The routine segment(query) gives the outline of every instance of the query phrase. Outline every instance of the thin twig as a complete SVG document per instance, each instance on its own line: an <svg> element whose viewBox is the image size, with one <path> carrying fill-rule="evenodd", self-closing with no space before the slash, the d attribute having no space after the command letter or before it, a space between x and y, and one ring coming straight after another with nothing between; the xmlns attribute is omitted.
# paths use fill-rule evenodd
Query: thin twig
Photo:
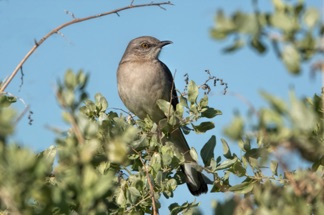
<svg viewBox="0 0 324 215"><path fill-rule="evenodd" d="M118 12L129 9L143 7L152 6L156 6L164 9L166 9L160 6L163 5L174 5L169 1L166 2L152 3L145 4L131 5L117 9L111 11L98 14L82 18L76 18L57 27L52 30L48 33L42 38L38 41L35 41L35 44L19 63L14 70L7 80L1 85L0 92L3 92L15 76L20 69L30 56L34 53L37 48L51 36L58 33L60 30L68 26L85 21L89 20L94 19L112 14L118 14Z"/></svg>
<svg viewBox="0 0 324 215"><path fill-rule="evenodd" d="M131 210L139 205L143 202L150 198L151 197L149 193L145 198L142 199L137 203L131 207L126 210L125 213L129 213Z"/></svg>
<svg viewBox="0 0 324 215"><path fill-rule="evenodd" d="M21 79L21 83L20 83L18 92L20 92L22 87L24 83L24 76L23 67L21 67L20 70L21 74L21 78L19 79Z"/></svg>
<svg viewBox="0 0 324 215"><path fill-rule="evenodd" d="M0 92L0 96L1 94L13 97L18 100L24 105L24 109L23 111L18 117L15 121L14 124L17 125L18 123L27 112L28 110L29 112L28 119L29 121L30 126L32 124L30 123L34 120L31 118L31 116L33 113L34 112L30 111L30 106L26 104L26 103L23 99L12 94L8 92Z"/></svg>
<svg viewBox="0 0 324 215"><path fill-rule="evenodd" d="M141 157L141 156L140 152L139 152L133 148L131 149L140 156L139 158L142 164L144 169L145 169L146 175L150 189L150 194L152 202L153 215L159 215L159 212L157 207L156 206L154 194L154 188L152 184L151 179L150 179L148 170Z"/></svg>
<svg viewBox="0 0 324 215"><path fill-rule="evenodd" d="M26 106L21 114L19 115L17 119L16 119L14 124L17 125L18 123L23 117L27 112L28 111L29 111L30 106L28 106L30 105Z"/></svg>
<svg viewBox="0 0 324 215"><path fill-rule="evenodd" d="M300 196L302 192L299 187L297 182L293 176L293 174L289 171L287 166L285 162L283 162L281 158L276 154L273 155L277 158L279 164L282 168L287 179L291 184L293 188L296 195L299 196Z"/></svg>
<svg viewBox="0 0 324 215"><path fill-rule="evenodd" d="M108 111L110 109L114 110L118 110L123 112L129 115L133 118L134 115L130 112L122 109L123 108L108 108Z"/></svg>
<svg viewBox="0 0 324 215"><path fill-rule="evenodd" d="M74 19L76 19L76 17L73 12L71 12L67 10L65 10L65 13L69 15Z"/></svg>

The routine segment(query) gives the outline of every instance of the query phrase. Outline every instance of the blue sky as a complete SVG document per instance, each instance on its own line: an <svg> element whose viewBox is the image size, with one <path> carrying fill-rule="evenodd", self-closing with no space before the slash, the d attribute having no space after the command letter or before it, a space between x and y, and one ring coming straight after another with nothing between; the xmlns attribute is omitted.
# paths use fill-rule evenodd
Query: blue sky
<svg viewBox="0 0 324 215"><path fill-rule="evenodd" d="M113 14L109 16L77 24L62 30L64 37L55 35L47 40L31 57L24 66L24 84L19 92L20 75L16 76L6 91L24 99L34 113L32 117L34 121L32 126L28 125L27 116L18 124L14 139L23 145L38 151L42 150L55 143L55 137L53 133L45 128L45 124L64 129L68 128L61 118L61 112L56 102L54 93L57 79L62 77L66 70L70 68L76 71L80 69L90 73L90 81L87 89L91 96L98 92L102 93L108 100L110 108L125 108L118 96L116 80L116 70L120 59L129 41L136 37L146 35L154 36L161 40L172 40L173 44L165 47L162 52L160 58L169 68L172 72L176 72L175 82L178 89L183 90L184 86L183 75L186 73L199 84L203 82L206 78L204 70L209 69L213 75L223 79L229 84L229 92L238 93L248 99L257 107L265 105L259 94L259 90L263 89L279 97L287 98L289 88L293 86L299 96L310 96L320 92L321 83L319 74L315 79L309 79L309 65L305 65L303 75L296 77L289 75L270 49L262 58L249 49L244 49L234 54L225 55L220 50L231 41L216 42L209 37L209 30L214 24L214 17L216 10L222 8L228 13L236 10L247 11L252 11L251 1L223 1L219 0L211 1L172 1L175 6L165 6L166 10L162 10L157 7L149 7L129 10L120 12L119 16ZM38 40L55 27L72 19L63 11L67 10L74 13L76 17L83 17L108 11L128 5L130 1L84 0L58 0L54 1L46 0L1 0L0 5L0 79L2 80L11 73L18 63L34 44L34 39ZM215 129L205 134L196 134L192 133L187 137L188 143L199 151L204 143L215 133L218 145L214 154L219 155L222 151L219 143L222 136L221 130L232 118L234 110L239 110L242 114L246 113L248 107L238 99L229 94L222 96L222 88L215 88L210 98L210 105L222 111L223 115L214 119ZM161 199L162 206L161 214L166 214L167 206L174 202L181 203L195 199L189 193L185 185L179 187L173 199ZM230 195L221 193L212 193L197 198L201 203L201 210L207 214L211 213L211 199L222 200ZM260 1L260 8L267 10L272 10L270 1ZM320 1L310 0L307 4L321 7ZM23 109L23 105L18 102L15 106L19 112ZM135 3L146 3L152 1L135 1Z"/></svg>

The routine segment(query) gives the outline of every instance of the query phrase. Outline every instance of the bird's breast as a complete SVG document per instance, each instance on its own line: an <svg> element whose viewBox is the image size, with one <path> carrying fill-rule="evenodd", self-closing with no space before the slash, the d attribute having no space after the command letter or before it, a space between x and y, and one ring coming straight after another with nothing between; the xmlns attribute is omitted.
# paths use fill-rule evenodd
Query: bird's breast
<svg viewBox="0 0 324 215"><path fill-rule="evenodd" d="M156 101L159 99L169 100L172 85L172 81L168 80L164 70L160 62L156 60L157 61L143 61L127 62L120 64L117 74L118 86L119 95L127 108L136 115L140 118L144 119L148 115L154 120L152 121L157 121L164 117L161 111L157 108Z"/></svg>

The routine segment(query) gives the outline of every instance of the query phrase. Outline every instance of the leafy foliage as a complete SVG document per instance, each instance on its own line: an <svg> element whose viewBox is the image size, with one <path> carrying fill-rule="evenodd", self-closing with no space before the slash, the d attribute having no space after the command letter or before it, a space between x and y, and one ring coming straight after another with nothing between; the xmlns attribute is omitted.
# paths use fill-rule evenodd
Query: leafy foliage
<svg viewBox="0 0 324 215"><path fill-rule="evenodd" d="M209 80L219 81L227 90L227 85L221 80L210 76L204 84L198 85L193 81L187 80L187 91L179 95L179 103L174 110L168 101L160 100L156 103L167 117L156 125L148 118L140 120L110 111L108 101L99 92L90 100L86 91L89 77L82 71L75 73L68 69L63 80L58 82L56 98L62 109L62 118L71 128L57 135L54 145L38 154L12 141L17 116L11 105L18 99L10 94L0 94L0 214L155 214L161 206L160 197L172 198L177 187L185 182L179 166L185 161L183 155L179 153L167 135L174 129L181 126L185 133L194 132L203 133L214 128L213 118L222 112L208 105ZM230 198L212 204L216 214L320 214L324 209L324 193L323 189L324 165L324 90L320 93L314 93L314 97L298 99L293 91L289 91L289 101L285 101L264 91L260 93L269 106L256 110L252 120L237 114L229 125L223 129L226 139L221 137L222 155L213 153L218 141L213 134L198 154L194 147L189 152L196 161L200 153L204 165L196 168L206 172L211 176L212 192L231 193ZM274 12L261 12L256 6L254 14L237 12L228 18L221 10L216 14L216 27L211 31L213 38L221 40L234 34L235 38L232 45L223 50L228 53L237 50L247 44L262 55L267 49L265 40L269 39L278 55L289 71L295 74L300 72L301 63L310 59L316 54L322 52L316 41L323 32L323 27L319 20L319 12L313 8L307 8L301 0L294 4L278 0L273 0ZM170 214L201 214L197 207L200 203L194 202L175 203L169 205ZM289 165L289 157L298 154L301 161L308 164L308 168L295 169Z"/></svg>
<svg viewBox="0 0 324 215"><path fill-rule="evenodd" d="M267 41L269 41L277 55L281 60L289 72L293 74L299 74L301 70L301 63L310 59L314 56L323 52L323 47L321 47L319 38L323 35L323 24L320 20L320 11L316 8L306 7L306 2L302 1L295 1L273 0L273 9L271 12L267 11L263 12L258 8L257 1L254 1L254 13L251 14L238 11L227 17L222 10L218 11L215 18L215 25L210 32L212 37L217 40L223 40L228 37L232 36L233 40L232 44L223 49L226 54L238 50L247 45L260 54L264 54L268 48Z"/></svg>
<svg viewBox="0 0 324 215"><path fill-rule="evenodd" d="M72 127L57 137L56 144L38 155L28 149L19 147L15 144L8 144L5 137L11 134L10 128L3 135L0 153L0 191L0 207L3 212L15 212L37 214L64 214L73 212L79 214L137 214L150 213L161 206L159 200L162 194L167 198L173 197L176 187L184 183L180 166L184 161L183 155L179 153L167 137L169 131L179 126L193 127L192 131L200 133L208 130L212 127L200 125L214 123L207 121L194 126L195 121L220 115L220 111L208 106L208 95L199 96L199 88L193 81L189 82L188 97L181 95L181 101L175 111L167 101L160 100L158 104L168 117L157 126L149 119L135 120L108 110L108 102L100 93L96 94L93 101L88 98L85 89L89 78L81 70L76 74L68 70L63 82L58 82L57 99L63 110L63 119ZM324 195L322 190L323 164L323 113L321 97L315 95L313 99L298 100L292 91L290 95L291 99L289 104L262 91L263 96L268 102L270 107L259 110L258 121L253 132L246 131L244 126L228 125L235 131L228 134L231 139L236 140L241 151L240 155L233 153L228 142L222 138L223 155L215 158L214 151L216 144L216 137L212 135L200 152L205 167L199 167L214 176L212 192L234 192L235 198L215 205L215 211L224 213L229 210L229 205L236 206L231 209L232 214L287 211L287 214L298 211L315 212L323 209ZM284 162L276 153L282 146L298 150L305 159L313 163L312 169L289 172ZM200 203L186 202L181 205L174 203L169 206L170 214L187 213L201 213L193 209ZM9 120L1 120L5 127L12 128L12 114ZM0 113L11 111L7 103L1 106ZM290 199L298 199L299 208L289 209L296 203ZM193 147L190 152L194 158L199 159L196 151ZM240 125L246 120L239 116ZM57 162L53 163L57 153ZM264 171L265 165L270 171ZM245 198L237 194L246 194ZM238 123L234 118L233 123Z"/></svg>
<svg viewBox="0 0 324 215"><path fill-rule="evenodd" d="M158 209L160 205L159 198L163 195L167 198L173 197L173 193L177 186L184 183L180 166L184 161L183 155L179 153L167 137L170 130L180 126L193 126L188 131L194 130L200 133L212 128L214 123L207 121L194 126L195 121L204 118L212 118L221 112L208 106L208 99L206 95L200 99L198 95L198 88L193 81L189 83L188 97L182 96L182 101L174 111L168 102L160 100L158 104L168 117L159 124L163 127L157 127L150 119L140 120L131 119L112 111L108 111L108 102L100 93L96 94L93 101L89 99L85 90L89 77L82 71L75 73L68 69L63 80L58 82L57 99L63 111L62 115L65 122L70 125L70 129L57 137L55 145L37 155L28 149L19 147L15 144L7 144L5 137L1 145L0 157L3 161L0 165L1 174L0 195L0 207L3 212L18 212L30 214L68 214L73 212L79 214L135 214L152 213L154 207ZM200 204L187 202L180 205L176 203L170 205L170 213L175 214L190 210ZM209 149L213 150L213 143L215 147L215 136L200 153L209 160L214 156ZM0 120L6 127L11 128L13 115L9 115L9 120ZM11 110L6 99L0 113ZM11 134L11 129L4 132L4 137ZM57 153L57 161L53 163ZM192 153L197 153L192 149Z"/></svg>

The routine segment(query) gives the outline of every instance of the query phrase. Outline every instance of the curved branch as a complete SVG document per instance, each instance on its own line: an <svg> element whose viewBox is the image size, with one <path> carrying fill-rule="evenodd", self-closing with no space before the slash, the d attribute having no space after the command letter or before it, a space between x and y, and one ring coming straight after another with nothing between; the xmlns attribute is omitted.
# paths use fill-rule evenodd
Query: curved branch
<svg viewBox="0 0 324 215"><path fill-rule="evenodd" d="M174 5L169 1L165 2L153 3L143 4L133 5L133 0L129 6L128 6L117 9L111 11L98 14L82 18L76 18L59 26L52 30L48 33L42 38L38 41L35 40L35 44L19 63L12 73L11 74L0 87L0 93L3 92L27 60L43 42L45 42L48 38L54 34L57 34L62 29L73 24L105 16L112 14L117 14L118 16L118 12L129 9L142 7L151 6L156 6L161 8L162 9L166 9L161 6L164 5Z"/></svg>

